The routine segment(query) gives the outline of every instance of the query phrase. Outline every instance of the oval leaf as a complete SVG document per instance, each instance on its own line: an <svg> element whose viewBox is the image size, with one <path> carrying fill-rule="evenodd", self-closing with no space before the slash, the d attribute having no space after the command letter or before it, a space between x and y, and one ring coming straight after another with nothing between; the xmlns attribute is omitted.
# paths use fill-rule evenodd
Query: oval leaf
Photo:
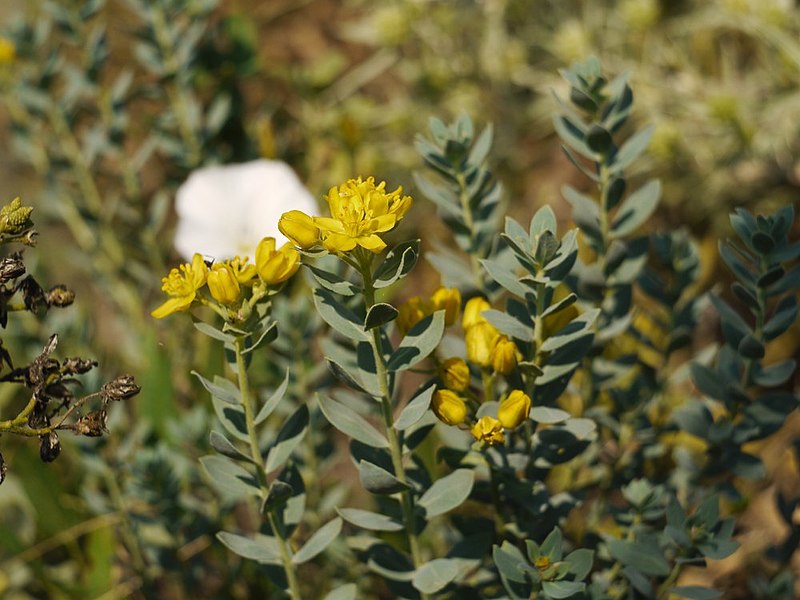
<svg viewBox="0 0 800 600"><path fill-rule="evenodd" d="M365 419L349 407L325 396L318 395L318 399L321 410L329 422L340 431L354 439L373 447L388 448L389 444L386 438L380 433Z"/></svg>
<svg viewBox="0 0 800 600"><path fill-rule="evenodd" d="M346 521L354 525L365 529L379 531L399 531L404 528L403 524L396 521L385 515L360 509L349 508L337 509L338 514Z"/></svg>
<svg viewBox="0 0 800 600"><path fill-rule="evenodd" d="M472 490L474 482L474 472L469 469L458 469L450 474L434 482L416 503L425 510L426 517L430 518L447 512L457 507L465 501Z"/></svg>
<svg viewBox="0 0 800 600"><path fill-rule="evenodd" d="M292 558L292 563L297 564L302 564L312 559L323 551L330 543L334 541L341 531L343 523L342 519L338 517L329 522L314 533L298 551Z"/></svg>
<svg viewBox="0 0 800 600"><path fill-rule="evenodd" d="M403 339L399 346L392 354L387 364L387 369L392 372L406 369L416 364L428 356L438 345L444 332L444 310L440 310L425 318L414 326Z"/></svg>

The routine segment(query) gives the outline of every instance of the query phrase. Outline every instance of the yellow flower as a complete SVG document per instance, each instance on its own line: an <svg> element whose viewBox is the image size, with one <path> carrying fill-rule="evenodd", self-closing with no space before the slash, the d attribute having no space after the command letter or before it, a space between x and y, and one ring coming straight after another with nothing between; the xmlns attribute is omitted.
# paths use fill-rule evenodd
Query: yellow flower
<svg viewBox="0 0 800 600"><path fill-rule="evenodd" d="M378 234L390 231L411 207L412 201L411 196L402 196L401 186L392 192L385 192L385 181L376 186L373 177L368 177L365 182L360 178L351 179L340 186L331 188L326 198L330 208L331 217L315 217L314 222L319 228L323 244L330 252L348 252L360 246L374 253L380 252L387 246Z"/></svg>
<svg viewBox="0 0 800 600"><path fill-rule="evenodd" d="M439 374L445 386L449 389L458 392L463 392L468 389L471 381L469 367L463 359L456 357L445 360L439 368Z"/></svg>
<svg viewBox="0 0 800 600"><path fill-rule="evenodd" d="M238 256L226 262L232 270L239 284L245 284L251 281L257 274L256 266L249 262L249 258L247 257L242 258Z"/></svg>
<svg viewBox="0 0 800 600"><path fill-rule="evenodd" d="M495 372L505 375L510 374L516 368L521 355L515 343L504 335L500 335L497 339L491 353L491 363Z"/></svg>
<svg viewBox="0 0 800 600"><path fill-rule="evenodd" d="M461 301L460 291L456 288L450 288L440 287L432 294L431 299L432 311L445 310L445 326L452 326L457 320L459 316Z"/></svg>
<svg viewBox="0 0 800 600"><path fill-rule="evenodd" d="M201 254L195 253L191 263L182 264L179 268L173 268L168 275L162 279L162 290L171 297L157 308L151 312L152 317L163 318L175 312L184 311L188 309L196 298L196 293L206 282L208 269Z"/></svg>
<svg viewBox="0 0 800 600"><path fill-rule="evenodd" d="M268 285L277 285L289 279L298 269L300 265L300 256L292 243L288 242L276 251L276 243L274 238L266 237L261 240L256 250L256 269L260 278Z"/></svg>
<svg viewBox="0 0 800 600"><path fill-rule="evenodd" d="M492 365L492 351L496 343L499 333L496 328L487 321L483 321L475 324L467 328L465 332L465 340L468 360L482 367L487 367Z"/></svg>
<svg viewBox="0 0 800 600"><path fill-rule="evenodd" d="M208 273L207 278L207 284L212 297L221 304L226 305L234 304L240 298L240 287L234 269L227 263L216 263Z"/></svg>
<svg viewBox="0 0 800 600"><path fill-rule="evenodd" d="M398 316L396 320L397 327L403 336L416 324L432 312L431 307L428 302L419 296L415 296L410 298L398 308Z"/></svg>
<svg viewBox="0 0 800 600"><path fill-rule="evenodd" d="M314 218L298 210L292 210L283 214L279 221L278 226L279 231L297 246L303 249L307 249L317 244L320 240L320 229L314 224Z"/></svg>
<svg viewBox="0 0 800 600"><path fill-rule="evenodd" d="M452 391L448 390L438 389L434 394L431 403L431 408L435 415L443 422L448 425L458 425L464 422L467 415L467 406L465 400Z"/></svg>
<svg viewBox="0 0 800 600"><path fill-rule="evenodd" d="M12 63L16 57L16 49L14 43L10 40L4 37L0 37L0 65L3 65Z"/></svg>
<svg viewBox="0 0 800 600"><path fill-rule="evenodd" d="M487 320L480 313L491 308L491 306L485 298L479 297L473 297L465 304L462 322L462 326L465 331L473 325Z"/></svg>
<svg viewBox="0 0 800 600"><path fill-rule="evenodd" d="M504 429L514 429L520 425L529 415L531 407L531 400L529 396L520 390L513 390L509 394L500 404L498 410L498 419Z"/></svg>
<svg viewBox="0 0 800 600"><path fill-rule="evenodd" d="M490 416L484 416L475 423L471 430L472 435L476 440L481 441L490 445L501 444L505 442L505 439L501 423L496 419Z"/></svg>

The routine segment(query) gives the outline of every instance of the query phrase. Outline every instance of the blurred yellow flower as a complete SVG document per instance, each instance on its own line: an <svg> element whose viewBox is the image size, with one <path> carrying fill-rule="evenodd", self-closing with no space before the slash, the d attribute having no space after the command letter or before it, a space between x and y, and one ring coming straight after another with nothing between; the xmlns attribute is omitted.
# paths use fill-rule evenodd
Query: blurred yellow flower
<svg viewBox="0 0 800 600"><path fill-rule="evenodd" d="M490 416L484 416L477 421L471 429L471 433L476 440L481 441L490 445L501 444L505 442L505 439L501 422Z"/></svg>
<svg viewBox="0 0 800 600"><path fill-rule="evenodd" d="M520 359L521 355L515 343L504 335L500 335L496 340L495 344L491 352L491 363L495 372L505 375L509 374L515 370Z"/></svg>
<svg viewBox="0 0 800 600"><path fill-rule="evenodd" d="M290 278L298 269L300 265L300 255L290 241L276 250L276 240L271 237L264 237L258 245L256 251L256 270L262 281L269 285L279 284Z"/></svg>
<svg viewBox="0 0 800 600"><path fill-rule="evenodd" d="M467 415L467 405L463 398L451 390L439 389L434 394L431 403L431 409L438 418L447 425L458 425L464 422Z"/></svg>
<svg viewBox="0 0 800 600"><path fill-rule="evenodd" d="M465 331L474 324L481 322L486 322L485 318L480 313L491 308L491 306L485 298L481 297L473 297L465 304L462 322L462 326Z"/></svg>
<svg viewBox="0 0 800 600"><path fill-rule="evenodd" d="M208 269L201 254L195 253L191 263L186 263L177 268L173 268L168 275L162 279L162 290L171 297L151 313L152 317L163 318L175 312L187 310L195 300L197 291L206 283Z"/></svg>
<svg viewBox="0 0 800 600"><path fill-rule="evenodd" d="M463 359L457 357L453 357L446 360L440 365L439 374L445 386L449 389L458 392L463 392L467 390L471 382L469 367Z"/></svg>
<svg viewBox="0 0 800 600"><path fill-rule="evenodd" d="M7 38L3 37L0 37L0 65L4 65L12 63L16 57L16 48L13 42Z"/></svg>
<svg viewBox="0 0 800 600"><path fill-rule="evenodd" d="M413 296L398 307L398 316L396 320L397 327L403 336L416 324L432 312L430 304L425 300L419 296Z"/></svg>
<svg viewBox="0 0 800 600"><path fill-rule="evenodd" d="M475 324L467 328L465 332L465 340L468 360L482 367L487 367L492 365L492 351L500 334L496 328L487 321L483 321Z"/></svg>
<svg viewBox="0 0 800 600"><path fill-rule="evenodd" d="M432 311L445 310L445 326L452 326L458 319L460 311L461 299L460 291L456 288L450 288L440 287L431 295L431 301Z"/></svg>
<svg viewBox="0 0 800 600"><path fill-rule="evenodd" d="M348 252L360 246L374 253L381 252L387 245L378 234L390 231L411 207L412 201L411 196L402 196L402 187L398 188L392 192L385 192L385 181L376 186L374 177L368 177L365 181L360 178L351 179L340 186L331 188L326 198L332 217L315 217L314 222L319 227L323 245L331 252Z"/></svg>
<svg viewBox="0 0 800 600"><path fill-rule="evenodd" d="M314 224L314 218L298 210L293 210L283 214L279 221L278 226L279 231L299 247L305 249L310 248L318 243L320 239L320 229Z"/></svg>
<svg viewBox="0 0 800 600"><path fill-rule="evenodd" d="M527 419L531 408L531 398L526 394L520 390L513 390L509 394L500 404L498 410L498 419L504 429L514 429Z"/></svg>
<svg viewBox="0 0 800 600"><path fill-rule="evenodd" d="M207 285L213 298L223 305L231 305L238 301L240 294L240 289L239 282L233 269L229 263L218 263L213 265L207 276Z"/></svg>

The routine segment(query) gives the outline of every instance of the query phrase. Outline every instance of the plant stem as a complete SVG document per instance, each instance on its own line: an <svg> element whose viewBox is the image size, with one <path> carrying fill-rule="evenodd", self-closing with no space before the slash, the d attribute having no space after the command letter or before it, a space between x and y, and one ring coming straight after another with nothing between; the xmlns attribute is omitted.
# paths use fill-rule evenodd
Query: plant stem
<svg viewBox="0 0 800 600"><path fill-rule="evenodd" d="M669 596L671 588L677 580L682 568L682 563L676 563L673 567L666 580L659 586L657 591L656 600L660 600Z"/></svg>
<svg viewBox="0 0 800 600"><path fill-rule="evenodd" d="M408 485L408 480L403 466L402 449L396 432L393 426L393 410L387 370L381 346L380 327L371 329L370 341L376 366L376 375L380 388L380 403L385 433L389 443L392 462L396 477L403 485ZM421 555L418 536L416 531L413 499L410 490L401 492L401 503L406 534L414 568L420 567L423 563ZM372 280L371 265L371 257L361 257L359 269L363 279L363 290L367 311L375 304L375 292ZM422 592L421 596L424 600L430 597Z"/></svg>
<svg viewBox="0 0 800 600"><path fill-rule="evenodd" d="M257 478L265 499L268 492L268 487L264 470L264 462L259 445L255 422L254 412L243 352L244 338L237 335L234 344L238 382L252 459L255 464ZM291 551L283 528L279 526L278 519L271 508L267 512L268 521L277 541L289 589L289 594L293 600L301 600L298 581L291 558Z"/></svg>

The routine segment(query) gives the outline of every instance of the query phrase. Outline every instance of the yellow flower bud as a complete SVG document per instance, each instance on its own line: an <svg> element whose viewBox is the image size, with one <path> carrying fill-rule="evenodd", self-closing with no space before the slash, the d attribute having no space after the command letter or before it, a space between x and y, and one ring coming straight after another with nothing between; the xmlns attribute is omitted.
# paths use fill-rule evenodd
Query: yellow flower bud
<svg viewBox="0 0 800 600"><path fill-rule="evenodd" d="M442 363L439 370L439 374L445 386L449 389L458 392L463 392L468 389L471 381L469 367L463 359L457 357L453 357L446 360Z"/></svg>
<svg viewBox="0 0 800 600"><path fill-rule="evenodd" d="M489 367L492 363L492 351L500 332L487 321L483 321L468 327L465 332L465 338L468 360L482 367Z"/></svg>
<svg viewBox="0 0 800 600"><path fill-rule="evenodd" d="M520 425L529 415L531 407L531 400L529 396L520 390L513 390L509 394L500 404L498 410L498 420L505 429L514 429Z"/></svg>
<svg viewBox="0 0 800 600"><path fill-rule="evenodd" d="M428 302L418 296L415 296L410 298L398 308L398 315L396 322L398 328L403 336L416 324L432 312Z"/></svg>
<svg viewBox="0 0 800 600"><path fill-rule="evenodd" d="M492 307L485 298L479 297L474 297L467 302L464 308L462 323L464 330L466 330L472 326L480 322L485 322L485 318L481 314L482 311L490 309Z"/></svg>
<svg viewBox="0 0 800 600"><path fill-rule="evenodd" d="M515 370L521 355L515 343L504 335L500 335L497 340L491 353L491 363L495 372L505 375L509 374Z"/></svg>
<svg viewBox="0 0 800 600"><path fill-rule="evenodd" d="M4 37L0 37L0 65L4 65L12 63L16 57L16 48L13 42L9 39Z"/></svg>
<svg viewBox="0 0 800 600"><path fill-rule="evenodd" d="M256 269L259 276L267 285L277 285L289 279L298 269L300 265L300 258L299 254L290 241L278 249L275 249L276 243L274 238L266 237L259 244L256 250Z"/></svg>
<svg viewBox="0 0 800 600"><path fill-rule="evenodd" d="M471 430L473 437L477 440L490 445L501 444L505 442L505 439L501 423L496 419L490 416L484 416L475 423Z"/></svg>
<svg viewBox="0 0 800 600"><path fill-rule="evenodd" d="M307 249L317 244L320 240L320 232L312 217L298 210L292 210L283 214L279 221L278 226L279 231L300 248Z"/></svg>
<svg viewBox="0 0 800 600"><path fill-rule="evenodd" d="M461 298L460 291L456 288L451 288L439 287L431 297L432 311L445 310L445 326L451 326L457 321L460 312Z"/></svg>
<svg viewBox="0 0 800 600"><path fill-rule="evenodd" d="M451 390L437 389L434 394L431 403L431 409L438 419L449 425L458 425L464 422L467 415L467 406L465 400Z"/></svg>
<svg viewBox="0 0 800 600"><path fill-rule="evenodd" d="M240 287L234 271L228 263L216 263L208 273L207 278L207 285L213 298L223 305L231 305L238 301L240 296Z"/></svg>

